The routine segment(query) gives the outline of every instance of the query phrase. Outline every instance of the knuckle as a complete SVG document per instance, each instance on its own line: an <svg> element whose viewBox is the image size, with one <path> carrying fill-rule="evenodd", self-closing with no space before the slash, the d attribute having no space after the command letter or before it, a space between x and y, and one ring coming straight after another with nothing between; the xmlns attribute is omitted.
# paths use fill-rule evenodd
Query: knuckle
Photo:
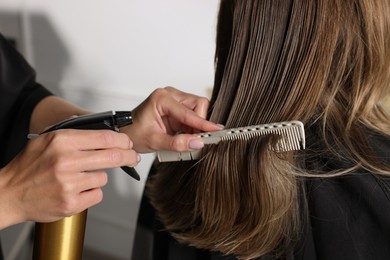
<svg viewBox="0 0 390 260"><path fill-rule="evenodd" d="M170 91L175 91L176 89L171 86L166 86L164 89L169 92Z"/></svg>
<svg viewBox="0 0 390 260"><path fill-rule="evenodd" d="M167 88L158 88L154 90L152 94L152 96L157 98L162 96L166 95L167 91L168 91Z"/></svg>
<svg viewBox="0 0 390 260"><path fill-rule="evenodd" d="M184 151L186 147L186 143L184 139L179 136L178 136L174 138L173 139L171 143L171 146L172 150L179 151Z"/></svg>
<svg viewBox="0 0 390 260"><path fill-rule="evenodd" d="M111 162L116 165L120 165L123 161L124 160L124 156L122 154L119 150L112 150L109 155L109 158L110 162Z"/></svg>
<svg viewBox="0 0 390 260"><path fill-rule="evenodd" d="M66 172L69 168L70 167L70 163L68 159L63 155L59 153L55 153L57 154L53 154L50 160L48 160L50 164L51 169L53 173L53 177L57 178L58 179L60 178L62 173Z"/></svg>
<svg viewBox="0 0 390 260"><path fill-rule="evenodd" d="M77 212L77 204L76 200L71 199L67 198L65 198L61 201L60 206L60 210L61 214L65 217L73 215Z"/></svg>
<svg viewBox="0 0 390 260"><path fill-rule="evenodd" d="M119 135L121 135L125 141L124 143L128 144L127 145L126 147L132 147L133 145L133 144L130 138L127 134L123 133L119 133Z"/></svg>
<svg viewBox="0 0 390 260"><path fill-rule="evenodd" d="M101 136L104 143L107 147L112 147L114 144L115 136L115 132L107 130L102 132L102 136Z"/></svg>
<svg viewBox="0 0 390 260"><path fill-rule="evenodd" d="M63 200L65 201L69 196L70 195L73 188L73 185L65 181L61 181L58 177L57 179L57 190L62 199Z"/></svg>
<svg viewBox="0 0 390 260"><path fill-rule="evenodd" d="M54 155L49 161L50 167L53 173L53 177L57 178L59 173L63 172L64 169L66 169L66 167L63 159L58 155Z"/></svg>
<svg viewBox="0 0 390 260"><path fill-rule="evenodd" d="M198 100L199 104L203 106L208 106L209 104L209 99L205 97L199 97Z"/></svg>
<svg viewBox="0 0 390 260"><path fill-rule="evenodd" d="M185 110L183 115L182 122L184 125L188 125L189 124L189 120L190 120L192 114L190 113L193 112L189 110Z"/></svg>

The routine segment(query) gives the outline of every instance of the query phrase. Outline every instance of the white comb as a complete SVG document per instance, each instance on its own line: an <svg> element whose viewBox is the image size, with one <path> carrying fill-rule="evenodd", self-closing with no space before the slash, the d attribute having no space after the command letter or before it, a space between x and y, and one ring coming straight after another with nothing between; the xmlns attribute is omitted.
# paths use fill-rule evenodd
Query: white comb
<svg viewBox="0 0 390 260"><path fill-rule="evenodd" d="M221 141L234 140L240 139L247 140L257 136L262 136L270 134L278 135L281 137L277 142L273 150L279 152L296 150L305 149L305 135L303 122L298 121L287 121L275 123L256 125L229 129L225 129L220 131L200 133L199 135L205 144L215 144ZM195 160L200 159L201 150L194 151L183 152L161 151L157 151L157 157L160 162L181 161Z"/></svg>

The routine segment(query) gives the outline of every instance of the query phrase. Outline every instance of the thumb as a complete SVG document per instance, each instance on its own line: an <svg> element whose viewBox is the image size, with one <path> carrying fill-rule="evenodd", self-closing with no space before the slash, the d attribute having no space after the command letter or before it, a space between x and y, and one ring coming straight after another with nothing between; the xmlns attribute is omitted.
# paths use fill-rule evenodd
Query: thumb
<svg viewBox="0 0 390 260"><path fill-rule="evenodd" d="M191 134L178 134L173 136L165 134L162 137L161 134L158 138L159 141L155 143L157 144L156 150L165 150L181 152L185 151L196 150L200 149L204 147L204 144L201 138L195 135Z"/></svg>

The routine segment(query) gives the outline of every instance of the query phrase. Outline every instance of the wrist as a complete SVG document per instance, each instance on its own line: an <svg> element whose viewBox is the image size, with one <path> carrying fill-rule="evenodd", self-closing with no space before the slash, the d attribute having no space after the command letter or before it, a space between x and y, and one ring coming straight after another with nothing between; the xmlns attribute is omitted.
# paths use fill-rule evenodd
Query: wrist
<svg viewBox="0 0 390 260"><path fill-rule="evenodd" d="M22 212L20 204L18 201L20 194L18 194L17 189L12 183L10 176L13 176L5 166L4 168L0 169L0 189L1 193L0 200L0 230L5 228L25 221L22 216Z"/></svg>
<svg viewBox="0 0 390 260"><path fill-rule="evenodd" d="M132 123L120 128L119 130L121 133L125 133L130 139L133 143L133 149L138 152L142 152L142 150L140 146L140 142L141 141L139 140L149 138L145 136L145 131L139 123L138 117L138 113L137 108L131 111L131 113ZM141 136L139 135L141 132Z"/></svg>

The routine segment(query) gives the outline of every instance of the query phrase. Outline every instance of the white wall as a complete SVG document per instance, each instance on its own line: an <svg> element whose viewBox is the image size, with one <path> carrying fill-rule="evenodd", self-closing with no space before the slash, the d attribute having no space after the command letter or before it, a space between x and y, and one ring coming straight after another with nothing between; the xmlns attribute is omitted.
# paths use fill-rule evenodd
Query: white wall
<svg viewBox="0 0 390 260"><path fill-rule="evenodd" d="M76 103L96 111L111 109L132 109L156 88L169 85L200 95L207 95L213 83L213 62L216 19L218 0L76 0L0 0L0 17L14 17L13 21L19 25L12 29L10 23L0 24L0 30L17 35L21 50L36 69L39 81L56 93ZM85 245L121 259L129 259L131 253L133 236L140 198L145 178L154 155L143 155L142 162L136 169L142 174L142 182L136 182L118 169L111 172L109 184L105 189L105 201L89 210Z"/></svg>
<svg viewBox="0 0 390 260"><path fill-rule="evenodd" d="M63 68L59 85L78 88L82 86L86 88L114 91L118 93L136 95L143 98L158 86L173 85L185 90L205 95L204 89L212 85L213 70L214 32L217 0L168 0L162 1L150 0L26 0L27 9L27 19L30 26L30 40L37 49L41 45L48 45L52 43L45 43L45 36L52 39L58 46L48 46L50 50L54 52L59 50L52 47L62 48ZM44 65L40 60L44 57L33 57L39 55L50 55L45 48L31 53L30 59L38 66Z"/></svg>

